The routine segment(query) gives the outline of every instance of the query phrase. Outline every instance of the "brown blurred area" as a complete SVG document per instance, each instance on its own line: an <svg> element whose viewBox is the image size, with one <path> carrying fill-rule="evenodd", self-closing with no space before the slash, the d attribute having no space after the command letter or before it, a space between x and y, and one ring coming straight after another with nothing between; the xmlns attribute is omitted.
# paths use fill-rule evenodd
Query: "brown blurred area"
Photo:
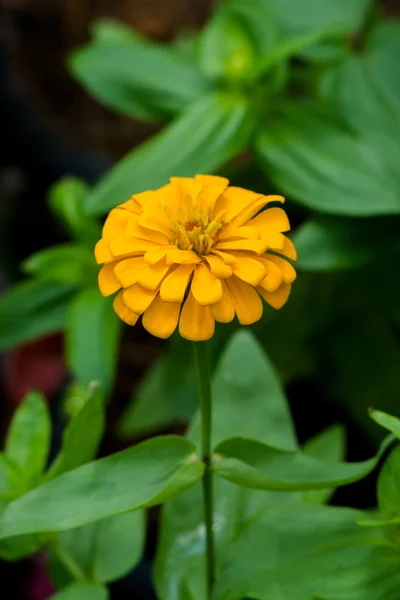
<svg viewBox="0 0 400 600"><path fill-rule="evenodd" d="M66 66L66 58L70 51L78 47L88 39L90 26L93 21L101 17L113 18L127 24L158 41L168 41L179 32L193 30L204 23L215 0L0 0L0 7L2 14L0 37L6 45L19 76L40 111L50 119L52 125L78 149L113 159L119 157L154 131L153 127L119 115L101 106L91 99L69 75Z"/></svg>

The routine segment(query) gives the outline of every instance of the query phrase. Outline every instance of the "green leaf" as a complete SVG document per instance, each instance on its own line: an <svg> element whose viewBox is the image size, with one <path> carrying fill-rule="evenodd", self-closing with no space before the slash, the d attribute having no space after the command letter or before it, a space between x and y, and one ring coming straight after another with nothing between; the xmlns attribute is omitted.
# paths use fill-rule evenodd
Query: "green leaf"
<svg viewBox="0 0 400 600"><path fill-rule="evenodd" d="M371 410L369 414L372 419L377 423L394 434L400 440L400 420L398 418L378 410Z"/></svg>
<svg viewBox="0 0 400 600"><path fill-rule="evenodd" d="M268 54L272 47L276 45L280 37L278 28L270 6L265 0L250 0L245 3L241 0L226 0L222 7L234 18L241 23L251 37L258 52L261 56Z"/></svg>
<svg viewBox="0 0 400 600"><path fill-rule="evenodd" d="M397 58L400 48L400 28L397 21L383 21L376 26L365 42L365 46L359 54L347 54L345 59L325 70L319 82L319 90L322 97L337 106L345 117L365 140L374 146L384 161L393 178L400 184L397 157L400 151L400 106L399 95L400 77Z"/></svg>
<svg viewBox="0 0 400 600"><path fill-rule="evenodd" d="M257 143L257 149L265 165L268 174L276 186L290 196L294 200L308 207L322 212L350 216L365 216L386 215L400 213L400 187L398 179L391 173L382 157L373 145L346 127L332 116L332 110L328 111L316 105L296 103L292 102L281 107L279 113L266 124L260 134Z"/></svg>
<svg viewBox="0 0 400 600"><path fill-rule="evenodd" d="M74 561L89 580L104 583L113 581L122 577L132 570L139 561L142 555L145 538L145 516L143 511L135 511L115 516L89 525L63 532L58 535L56 544L59 551Z"/></svg>
<svg viewBox="0 0 400 600"><path fill-rule="evenodd" d="M394 252L396 248L398 225L397 221L392 218L386 217L378 219L349 219L334 217L319 217L307 221L297 229L293 237L293 241L298 253L297 267L308 271L323 272L360 267L380 258L385 259L387 252Z"/></svg>
<svg viewBox="0 0 400 600"><path fill-rule="evenodd" d="M284 450L296 450L297 444L293 424L285 396L276 372L259 344L252 334L244 330L239 330L230 340L220 361L213 382L212 392L216 403L213 412L213 423L212 442L215 447L234 432L237 436L247 437L270 444ZM200 417L198 413L190 435L191 439L200 440Z"/></svg>
<svg viewBox="0 0 400 600"><path fill-rule="evenodd" d="M76 379L86 385L93 381L99 381L108 393L113 385L117 365L119 341L121 329L121 323L112 308L112 298L104 298L96 287L86 289L76 297L71 305L67 323L66 338L66 348L68 365Z"/></svg>
<svg viewBox="0 0 400 600"><path fill-rule="evenodd" d="M50 600L108 600L109 596L107 589L103 586L86 583L75 583L52 596Z"/></svg>
<svg viewBox="0 0 400 600"><path fill-rule="evenodd" d="M255 47L248 33L239 18L222 6L214 15L200 34L198 41L199 64L204 73L215 79L240 80L245 79L253 68L257 57Z"/></svg>
<svg viewBox="0 0 400 600"><path fill-rule="evenodd" d="M213 381L213 420L212 439L214 445L228 435L233 435L238 432L262 441L266 439L292 450L297 448L296 438L286 399L273 367L255 338L249 331L239 330L230 339L218 364ZM205 598L204 559L205 543L202 508L202 493L200 485L196 485L167 503L163 510L161 536L157 554L155 575L157 591L162 600L183 600L188 597L198 600ZM214 519L218 526L214 529L219 561L246 520L268 504L275 502L296 502L296 494L246 490L216 477L214 483ZM198 414L189 434L191 440L199 441L199 419ZM185 596L184 587L190 587L193 595Z"/></svg>
<svg viewBox="0 0 400 600"><path fill-rule="evenodd" d="M227 161L244 148L252 131L254 123L254 116L252 108L242 96L222 93L207 95L188 107L177 119L160 133L131 152L92 190L87 203L87 211L92 214L100 214L115 206L116 198L121 199L129 198L133 194L149 189L154 189L167 183L170 176L192 176L198 173L213 173Z"/></svg>
<svg viewBox="0 0 400 600"><path fill-rule="evenodd" d="M296 11L293 10L293 6L290 0L267 0L267 4L271 7L272 11L280 25L288 35L297 35L318 30L325 29L329 27L342 27L347 33L351 33L357 30L362 24L370 4L370 0L353 0L350 3L345 0L336 0L333 2L330 0L320 0L317 5L311 0L297 0L296 5Z"/></svg>
<svg viewBox="0 0 400 600"><path fill-rule="evenodd" d="M334 425L319 434L307 442L303 448L304 453L322 460L331 462L343 461L345 457L345 432L343 427L339 425ZM323 504L328 503L334 492L334 489L327 489L325 490L309 490L302 493L302 501L315 504Z"/></svg>
<svg viewBox="0 0 400 600"><path fill-rule="evenodd" d="M378 507L381 515L384 520L400 519L400 446L396 446L391 453L385 462L379 476L377 489L378 501Z"/></svg>
<svg viewBox="0 0 400 600"><path fill-rule="evenodd" d="M129 449L100 460L87 464L54 479L35 489L8 505L0 517L0 538L35 532L63 531L136 509L159 504L195 483L202 477L204 466L195 453L195 445L181 438L174 436L166 436L149 440Z"/></svg>
<svg viewBox="0 0 400 600"><path fill-rule="evenodd" d="M0 350L17 345L60 330L64 328L69 303L76 290L75 286L68 284L57 284L53 282L29 280L17 284L0 298Z"/></svg>
<svg viewBox="0 0 400 600"><path fill-rule="evenodd" d="M179 112L191 102L204 94L209 86L195 63L166 45L160 45L145 39L132 31L130 35L97 35L97 39L74 53L69 60L70 71L92 96L106 106L124 114L149 120L159 120L167 115Z"/></svg>
<svg viewBox="0 0 400 600"><path fill-rule="evenodd" d="M357 463L350 463L327 461L321 460L310 455L294 452L288 452L275 448L254 440L237 437L225 440L215 448L216 456L212 469L220 476L240 486L256 489L265 490L288 491L322 489L351 483L364 477L375 468L382 454L391 441L391 437L386 438L376 456L368 460Z"/></svg>
<svg viewBox="0 0 400 600"><path fill-rule="evenodd" d="M101 235L100 223L84 214L84 205L90 189L88 185L80 179L73 177L65 177L58 181L50 188L49 197L49 205L53 212L61 221L72 236L81 239L90 245L94 245Z"/></svg>
<svg viewBox="0 0 400 600"><path fill-rule="evenodd" d="M47 479L53 479L61 474L72 470L92 460L96 457L105 428L105 409L103 393L101 387L92 384L88 389L86 400L82 408L70 421L64 431L61 449L51 465L47 475Z"/></svg>
<svg viewBox="0 0 400 600"><path fill-rule="evenodd" d="M50 444L51 428L51 422L47 402L43 396L38 391L31 391L24 399L22 403L15 412L6 438L5 447L6 455L20 467L22 475L29 487L35 486L38 482L47 463Z"/></svg>
<svg viewBox="0 0 400 600"><path fill-rule="evenodd" d="M244 598L256 598L260 600L306 600L315 599L390 600L396 598L400 584L400 560L398 547L388 543L384 531L379 529L367 530L360 528L355 521L366 513L352 509L304 505L292 506L277 506L268 508L245 526L236 540L228 550L224 563L221 567L213 598L217 600L240 600Z"/></svg>
<svg viewBox="0 0 400 600"><path fill-rule="evenodd" d="M0 453L0 510L3 508L3 504L19 495L26 490L26 482L24 481L22 472L18 465L8 456L4 453Z"/></svg>
<svg viewBox="0 0 400 600"><path fill-rule="evenodd" d="M24 261L21 266L23 271L34 276L40 280L81 285L87 284L91 281L96 283L98 270L93 257L93 250L81 245L70 243L51 247L39 251L34 254Z"/></svg>

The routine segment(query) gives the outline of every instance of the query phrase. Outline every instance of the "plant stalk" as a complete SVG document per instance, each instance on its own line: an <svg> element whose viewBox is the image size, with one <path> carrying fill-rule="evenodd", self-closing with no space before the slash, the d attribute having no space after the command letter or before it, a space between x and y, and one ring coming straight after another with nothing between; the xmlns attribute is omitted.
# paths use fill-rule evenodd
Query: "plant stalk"
<svg viewBox="0 0 400 600"><path fill-rule="evenodd" d="M210 376L208 358L208 350L206 342L194 342L194 351L197 374L201 422L201 454L205 469L202 481L203 491L203 508L206 538L207 599L211 599L212 591L215 580L215 548L213 528L213 474L211 468L211 452L212 404Z"/></svg>

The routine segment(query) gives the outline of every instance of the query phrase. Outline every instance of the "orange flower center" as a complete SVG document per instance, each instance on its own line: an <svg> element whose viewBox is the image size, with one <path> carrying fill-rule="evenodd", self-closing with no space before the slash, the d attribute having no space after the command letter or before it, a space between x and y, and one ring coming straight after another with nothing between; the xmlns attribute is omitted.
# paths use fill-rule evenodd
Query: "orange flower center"
<svg viewBox="0 0 400 600"><path fill-rule="evenodd" d="M172 234L171 243L183 250L192 250L200 256L207 254L213 246L217 238L218 233L224 225L224 222L210 221L209 209L201 212L199 208L195 217L186 222L175 220L171 220L171 226Z"/></svg>

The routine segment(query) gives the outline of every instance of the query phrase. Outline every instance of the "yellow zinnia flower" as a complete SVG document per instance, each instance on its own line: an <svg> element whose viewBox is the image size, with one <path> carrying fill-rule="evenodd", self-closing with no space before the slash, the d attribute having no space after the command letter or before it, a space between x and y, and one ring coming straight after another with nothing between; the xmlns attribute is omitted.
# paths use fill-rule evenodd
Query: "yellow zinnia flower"
<svg viewBox="0 0 400 600"><path fill-rule="evenodd" d="M215 321L230 322L236 314L240 323L246 325L256 322L262 316L263 306L260 296L275 308L281 308L288 298L292 283L296 276L294 268L286 259L296 260L296 253L293 244L283 233L290 229L288 218L282 208L274 206L260 212L270 202L285 202L282 196L265 196L237 187L228 187L229 180L218 176L198 175L194 178L172 178L169 184L157 190L135 194L131 199L111 210L104 225L102 238L96 245L95 253L98 264L105 264L99 274L99 286L104 297L119 291L114 301L114 310L124 322L134 326L141 314L143 326L152 334L161 338L168 338L179 324L179 332L185 339L197 341L210 339L214 333Z"/></svg>

